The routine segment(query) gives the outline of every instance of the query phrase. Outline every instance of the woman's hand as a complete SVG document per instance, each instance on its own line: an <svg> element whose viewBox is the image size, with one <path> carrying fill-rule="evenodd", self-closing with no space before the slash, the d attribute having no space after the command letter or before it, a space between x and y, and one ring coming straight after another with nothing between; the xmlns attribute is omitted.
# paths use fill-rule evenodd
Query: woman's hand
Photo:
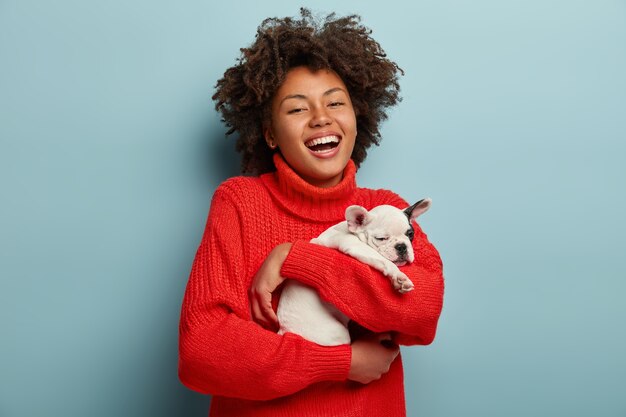
<svg viewBox="0 0 626 417"><path fill-rule="evenodd" d="M267 329L277 331L279 327L278 319L272 307L272 294L276 289L285 279L280 275L280 270L291 248L292 243L284 243L277 246L270 252L253 279L252 284L249 291L252 319Z"/></svg>
<svg viewBox="0 0 626 417"><path fill-rule="evenodd" d="M348 379L364 384L380 379L382 375L388 372L392 363L400 352L399 347L391 341L391 336L388 332L384 334L373 334L364 338L356 340L352 344L352 356Z"/></svg>

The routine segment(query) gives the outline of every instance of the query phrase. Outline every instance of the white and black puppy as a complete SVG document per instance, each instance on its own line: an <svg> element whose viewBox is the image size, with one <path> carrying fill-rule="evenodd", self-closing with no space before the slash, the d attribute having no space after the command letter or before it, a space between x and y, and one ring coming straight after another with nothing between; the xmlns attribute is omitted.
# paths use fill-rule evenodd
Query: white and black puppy
<svg viewBox="0 0 626 417"><path fill-rule="evenodd" d="M403 210L389 205L378 206L369 211L360 206L351 206L346 209L346 220L326 230L318 237L311 240L313 243L336 249L361 261L380 271L391 280L393 286L399 293L406 293L414 288L413 282L397 267L414 261L414 255L411 244L414 232L411 222L430 208L431 200L426 198ZM287 280L281 295L277 312L280 327L279 334L295 333L320 345L329 346L351 343L348 328L349 319L334 306L321 300L314 289L293 280Z"/></svg>

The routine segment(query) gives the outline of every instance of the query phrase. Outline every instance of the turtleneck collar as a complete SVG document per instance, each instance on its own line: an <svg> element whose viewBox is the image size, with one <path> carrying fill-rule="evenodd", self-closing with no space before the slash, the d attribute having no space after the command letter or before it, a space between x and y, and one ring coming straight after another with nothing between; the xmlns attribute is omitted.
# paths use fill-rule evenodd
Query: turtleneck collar
<svg viewBox="0 0 626 417"><path fill-rule="evenodd" d="M352 199L356 188L356 167L353 161L349 161L343 172L342 180L335 186L328 188L315 187L304 180L289 166L280 153L276 152L273 157L273 161L276 168L276 172L260 175L261 179L276 201L287 210L303 218L322 221L339 220L344 217L346 208Z"/></svg>

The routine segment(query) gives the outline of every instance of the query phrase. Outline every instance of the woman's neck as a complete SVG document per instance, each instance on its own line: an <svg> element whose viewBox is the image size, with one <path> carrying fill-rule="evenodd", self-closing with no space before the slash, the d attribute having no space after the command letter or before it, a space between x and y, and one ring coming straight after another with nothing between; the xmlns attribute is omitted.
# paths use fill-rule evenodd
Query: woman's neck
<svg viewBox="0 0 626 417"><path fill-rule="evenodd" d="M302 217L324 221L343 218L346 206L349 206L356 188L356 167L353 161L349 161L336 185L324 188L313 185L298 175L284 160L278 152L274 157L275 172L262 175L261 179L277 202L287 209Z"/></svg>

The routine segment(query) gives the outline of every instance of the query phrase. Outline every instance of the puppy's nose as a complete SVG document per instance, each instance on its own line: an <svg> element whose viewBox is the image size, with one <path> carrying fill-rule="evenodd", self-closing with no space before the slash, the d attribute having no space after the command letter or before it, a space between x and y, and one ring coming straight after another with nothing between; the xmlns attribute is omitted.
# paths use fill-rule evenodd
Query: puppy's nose
<svg viewBox="0 0 626 417"><path fill-rule="evenodd" d="M407 245L404 243L399 243L395 245L395 248L399 256L402 256L407 254Z"/></svg>

